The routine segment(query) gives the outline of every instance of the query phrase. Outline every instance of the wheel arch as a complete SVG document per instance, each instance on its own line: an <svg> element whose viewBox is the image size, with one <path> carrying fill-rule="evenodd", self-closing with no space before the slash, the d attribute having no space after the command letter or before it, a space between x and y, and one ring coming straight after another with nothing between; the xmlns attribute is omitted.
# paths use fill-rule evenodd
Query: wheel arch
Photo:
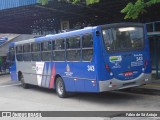
<svg viewBox="0 0 160 120"><path fill-rule="evenodd" d="M58 77L62 78L63 82L64 82L63 78L62 77L60 74L56 74L55 77L54 84L54 88L56 88L56 82ZM65 84L66 83L64 83L64 84Z"/></svg>

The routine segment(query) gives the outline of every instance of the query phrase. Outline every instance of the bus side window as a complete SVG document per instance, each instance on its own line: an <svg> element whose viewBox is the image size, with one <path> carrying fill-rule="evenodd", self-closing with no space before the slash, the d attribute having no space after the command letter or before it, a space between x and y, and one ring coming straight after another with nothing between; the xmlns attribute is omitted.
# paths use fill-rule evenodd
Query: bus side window
<svg viewBox="0 0 160 120"><path fill-rule="evenodd" d="M66 39L66 49L67 47L66 52L67 61L80 61L81 52L80 49L80 36L75 36L77 37L73 37Z"/></svg>
<svg viewBox="0 0 160 120"><path fill-rule="evenodd" d="M55 49L56 50L61 50L65 49L65 44L64 39L58 39L54 41L51 43L55 42L54 43L53 49L54 47L53 51Z"/></svg>
<svg viewBox="0 0 160 120"><path fill-rule="evenodd" d="M63 39L58 39L53 41L52 40L52 45L53 55L53 59L52 57L53 61L65 61L65 40Z"/></svg>
<svg viewBox="0 0 160 120"><path fill-rule="evenodd" d="M16 47L16 57L18 61L23 61L23 55L22 57L23 54L22 45L20 45Z"/></svg>
<svg viewBox="0 0 160 120"><path fill-rule="evenodd" d="M85 34L87 35L83 35L82 38L82 60L85 61L91 61L93 56L93 38L91 34Z"/></svg>
<svg viewBox="0 0 160 120"><path fill-rule="evenodd" d="M31 61L31 54L30 51L31 53L30 48L30 44L24 44L23 47L23 60L26 61Z"/></svg>
<svg viewBox="0 0 160 120"><path fill-rule="evenodd" d="M52 42L50 41L46 41L48 42L42 42L41 45L42 57L42 61L51 61L52 55L51 50L52 46Z"/></svg>
<svg viewBox="0 0 160 120"><path fill-rule="evenodd" d="M39 43L32 43L31 46L31 53L32 51L31 56L32 54L31 58L32 56L32 61L40 61L41 59L40 45Z"/></svg>

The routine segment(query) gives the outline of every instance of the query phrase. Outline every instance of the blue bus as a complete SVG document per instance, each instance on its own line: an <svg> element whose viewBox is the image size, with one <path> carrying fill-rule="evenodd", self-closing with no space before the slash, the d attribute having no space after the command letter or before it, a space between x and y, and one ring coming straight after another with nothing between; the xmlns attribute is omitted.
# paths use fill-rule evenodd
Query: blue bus
<svg viewBox="0 0 160 120"><path fill-rule="evenodd" d="M41 87L52 89L56 89L56 92L59 97L66 97L69 92L95 92L95 93L128 88L142 85L150 82L151 78L151 70L149 50L149 46L146 31L146 26L140 23L117 23L113 24L100 25L93 27L87 27L83 29L51 35L13 43L10 47L10 55L13 62L10 66L10 72L12 76L12 79L21 81L23 87L28 89L29 85L37 85Z"/></svg>

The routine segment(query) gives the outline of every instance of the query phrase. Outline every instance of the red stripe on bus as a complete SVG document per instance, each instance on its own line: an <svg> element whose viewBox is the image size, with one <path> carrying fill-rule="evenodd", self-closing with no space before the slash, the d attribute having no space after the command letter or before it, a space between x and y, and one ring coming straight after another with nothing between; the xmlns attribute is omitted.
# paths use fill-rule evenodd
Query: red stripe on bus
<svg viewBox="0 0 160 120"><path fill-rule="evenodd" d="M52 70L52 72L50 82L50 88L53 88L54 84L56 71L55 66L56 65L53 65Z"/></svg>

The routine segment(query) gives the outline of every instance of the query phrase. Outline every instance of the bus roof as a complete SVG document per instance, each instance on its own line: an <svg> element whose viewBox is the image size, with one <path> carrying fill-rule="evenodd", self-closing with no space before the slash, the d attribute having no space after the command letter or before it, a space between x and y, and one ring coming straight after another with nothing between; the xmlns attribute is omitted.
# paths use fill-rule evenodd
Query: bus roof
<svg viewBox="0 0 160 120"><path fill-rule="evenodd" d="M15 45L23 44L27 43L36 42L40 42L45 40L46 41L53 40L57 39L64 38L68 37L73 36L84 34L90 33L94 32L92 31L98 28L96 27L100 27L104 28L108 26L108 27L110 26L114 27L115 26L122 26L120 25L126 26L130 25L135 26L135 25L137 26L141 26L144 24L140 23L132 23L129 22L125 23L116 23L101 25L93 27L86 27L82 29L76 30L71 31L62 33L54 34L52 36L52 34L41 37L36 38L27 40L19 41L20 42L15 42Z"/></svg>
<svg viewBox="0 0 160 120"><path fill-rule="evenodd" d="M45 36L32 39L20 41L19 42L15 42L15 45L23 44L27 43L36 42L40 42L46 40L47 41L48 40L52 40L60 38L64 38L68 37L73 36L84 34L91 33L94 31L92 30L98 27L86 27L83 29L81 29L67 32L55 34L51 35L53 34L49 35L47 35Z"/></svg>
<svg viewBox="0 0 160 120"><path fill-rule="evenodd" d="M94 28L96 27L85 27L87 28L72 31L61 33L56 34L52 35L48 35L43 37L35 38L35 39L37 42L45 40L48 40L60 38L64 38L72 36L80 35L83 34L92 33Z"/></svg>

